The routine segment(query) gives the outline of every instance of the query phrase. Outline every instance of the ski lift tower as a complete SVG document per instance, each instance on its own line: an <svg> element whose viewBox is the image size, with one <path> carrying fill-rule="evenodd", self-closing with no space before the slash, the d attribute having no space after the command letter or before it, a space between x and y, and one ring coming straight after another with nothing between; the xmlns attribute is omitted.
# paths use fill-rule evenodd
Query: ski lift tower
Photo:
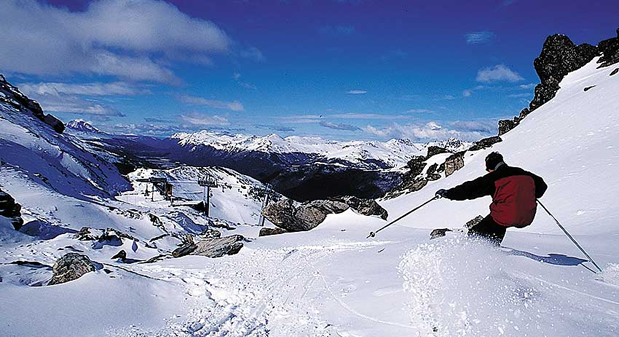
<svg viewBox="0 0 619 337"><path fill-rule="evenodd" d="M209 215L210 203L210 188L214 188L217 187L217 183L215 178L210 175L207 175L202 178L198 180L198 184L204 188L203 201L205 205L205 214L208 218Z"/></svg>

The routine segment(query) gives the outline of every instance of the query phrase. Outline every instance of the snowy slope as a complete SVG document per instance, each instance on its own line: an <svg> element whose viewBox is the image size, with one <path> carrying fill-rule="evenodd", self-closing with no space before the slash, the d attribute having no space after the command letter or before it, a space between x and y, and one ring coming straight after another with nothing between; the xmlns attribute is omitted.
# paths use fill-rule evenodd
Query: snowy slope
<svg viewBox="0 0 619 337"><path fill-rule="evenodd" d="M17 258L51 263L70 241L74 249L85 250L94 260L104 261L120 247L105 247L99 251L68 239L68 233L51 240L41 240L10 231L9 224L0 217L0 233L9 235L2 245L0 295L8 309L0 319L0 335L43 336L74 335L151 336L541 336L617 336L619 329L619 246L618 205L613 201L619 181L618 158L619 128L619 75L608 76L616 66L598 69L595 61L565 77L555 98L526 117L518 127L504 136L504 141L489 149L465 155L466 166L447 178L432 182L421 191L380 202L390 212L389 221L433 197L435 190L452 186L484 174L483 158L490 151L501 151L508 163L534 172L543 177L550 187L542 200L605 271L596 275L575 246L557 229L552 219L540 209L534 223L525 229L509 229L501 250L468 240L457 233L429 242L429 228L458 227L477 214L487 215L489 199L461 202L438 200L367 240L366 235L387 223L379 218L361 216L351 211L331 216L313 231L259 238L247 244L239 254L218 259L191 256L148 264L106 264L112 275L100 270L71 283L48 287L24 287L22 283L42 281L48 270L5 264ZM133 226L138 236L147 238L159 229L147 226L148 219L131 219L128 210L108 215L95 204L67 199L34 188L29 193L45 206L40 215L51 214L74 227L81 222L103 225L106 221L126 230ZM126 194L120 197L128 206L142 212L168 213L165 201L149 207L141 196ZM198 191L182 183L198 171L165 172L187 196ZM135 257L145 257L147 248L140 246ZM54 324L62 317L72 317L64 325ZM4 178L2 184L15 182ZM596 85L586 92L582 88ZM145 176L153 172L139 171Z"/></svg>

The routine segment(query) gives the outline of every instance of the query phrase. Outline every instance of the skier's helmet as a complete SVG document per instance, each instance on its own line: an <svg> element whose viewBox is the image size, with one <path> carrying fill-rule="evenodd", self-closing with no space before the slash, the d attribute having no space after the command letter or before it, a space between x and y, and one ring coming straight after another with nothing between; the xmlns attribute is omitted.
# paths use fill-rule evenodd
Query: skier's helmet
<svg viewBox="0 0 619 337"><path fill-rule="evenodd" d="M486 170L495 170L498 164L504 162L503 157L500 153L496 152L492 152L486 156L485 160Z"/></svg>

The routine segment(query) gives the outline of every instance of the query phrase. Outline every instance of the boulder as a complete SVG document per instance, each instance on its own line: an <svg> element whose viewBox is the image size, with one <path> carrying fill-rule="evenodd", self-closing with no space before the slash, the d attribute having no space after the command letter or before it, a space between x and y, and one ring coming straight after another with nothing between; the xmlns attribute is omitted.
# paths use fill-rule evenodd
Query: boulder
<svg viewBox="0 0 619 337"><path fill-rule="evenodd" d="M493 145L497 143L502 141L502 139L498 136L494 136L486 138L485 138L475 142L474 143L469 149L469 151L475 151L480 150L491 147Z"/></svg>
<svg viewBox="0 0 619 337"><path fill-rule="evenodd" d="M373 199L363 199L352 196L348 196L342 198L338 200L347 204L351 208L357 212L363 215L370 216L378 216L384 220L386 220L388 216L388 212Z"/></svg>
<svg viewBox="0 0 619 337"><path fill-rule="evenodd" d="M439 166L437 162L429 167L426 173L426 179L430 181L434 181L439 179L442 177L440 176L442 175L438 174L438 170Z"/></svg>
<svg viewBox="0 0 619 337"><path fill-rule="evenodd" d="M445 173L446 177L451 175L452 174L456 171L464 167L464 152L460 152L453 155L446 159L445 164Z"/></svg>
<svg viewBox="0 0 619 337"><path fill-rule="evenodd" d="M277 235L285 233L287 233L288 232L284 229L278 227L274 228L270 228L264 227L266 228L261 228L260 233L259 231L259 236L266 236Z"/></svg>
<svg viewBox="0 0 619 337"><path fill-rule="evenodd" d="M470 229L481 222L484 218L483 216L479 215L465 223L465 228Z"/></svg>
<svg viewBox="0 0 619 337"><path fill-rule="evenodd" d="M598 44L598 49L602 55L598 62L600 65L600 67L604 67L609 66L618 62L619 62L619 29L617 29L617 37L609 39L602 41Z"/></svg>
<svg viewBox="0 0 619 337"><path fill-rule="evenodd" d="M407 164L410 170L408 174L406 174L412 177L415 177L421 173L426 165L425 161L427 157L421 156L413 156L409 161Z"/></svg>
<svg viewBox="0 0 619 337"><path fill-rule="evenodd" d="M516 117L512 120L499 120L498 125L498 135L500 136L506 133L514 128L518 125L520 121L518 117Z"/></svg>
<svg viewBox="0 0 619 337"><path fill-rule="evenodd" d="M19 230L24 223L23 219L21 217L21 205L15 202L15 199L7 193L1 190L0 191L0 216L8 217L15 230Z"/></svg>
<svg viewBox="0 0 619 337"><path fill-rule="evenodd" d="M612 76L618 73L619 73L619 68L614 69L612 72L611 72L609 76Z"/></svg>
<svg viewBox="0 0 619 337"><path fill-rule="evenodd" d="M64 123L54 116L53 115L47 114L43 119L44 122L53 128L56 132L61 133L65 130L65 126Z"/></svg>
<svg viewBox="0 0 619 337"><path fill-rule="evenodd" d="M449 153L450 151L445 148L437 146L429 146L427 150L426 160L437 154L445 153Z"/></svg>
<svg viewBox="0 0 619 337"><path fill-rule="evenodd" d="M88 256L75 253L68 253L56 261L53 267L53 275L48 285L54 285L63 283L78 279L85 274L89 272L95 271L95 267Z"/></svg>
<svg viewBox="0 0 619 337"><path fill-rule="evenodd" d="M599 54L598 48L588 44L583 44L576 46L566 35L557 34L548 37L545 42L539 57L534 60L534 66L541 82L535 89L535 96L529 106L530 111L533 111L553 98L558 90L560 81L570 72L580 68L590 61Z"/></svg>
<svg viewBox="0 0 619 337"><path fill-rule="evenodd" d="M262 212L263 216L277 226L291 232L306 231L314 228L320 224L325 219L328 214L335 213L340 213L350 208L347 204L339 201L327 200L316 200L304 203L296 207L291 199L285 199L278 202L269 204Z"/></svg>
<svg viewBox="0 0 619 337"><path fill-rule="evenodd" d="M244 244L240 241L245 241L244 237L240 235L233 235L221 238L215 238L198 241L195 245L195 247L191 254L214 258L221 257L225 255L233 255L239 252Z"/></svg>

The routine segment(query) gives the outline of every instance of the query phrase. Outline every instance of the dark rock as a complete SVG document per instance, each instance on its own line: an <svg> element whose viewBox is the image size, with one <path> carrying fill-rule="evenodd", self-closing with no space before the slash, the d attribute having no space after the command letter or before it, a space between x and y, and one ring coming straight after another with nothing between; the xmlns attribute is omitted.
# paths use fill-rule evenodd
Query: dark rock
<svg viewBox="0 0 619 337"><path fill-rule="evenodd" d="M450 176L452 174L456 171L464 167L464 152L460 152L453 155L446 159L445 164L445 174L446 176Z"/></svg>
<svg viewBox="0 0 619 337"><path fill-rule="evenodd" d="M531 110L530 112L529 108L526 108L522 109L518 117L521 120L525 118L528 114L530 114Z"/></svg>
<svg viewBox="0 0 619 337"><path fill-rule="evenodd" d="M176 258L191 254L192 252L196 250L197 246L197 245L193 243L193 241L190 243L186 243L184 244L180 247L176 249L172 252L172 256Z"/></svg>
<svg viewBox="0 0 619 337"><path fill-rule="evenodd" d="M425 161L427 157L421 156L413 156L406 165L410 168L409 174L411 177L415 177L421 173L426 165Z"/></svg>
<svg viewBox="0 0 619 337"><path fill-rule="evenodd" d="M65 130L65 126L64 123L52 115L48 114L43 118L44 122L52 127L56 132L61 133Z"/></svg>
<svg viewBox="0 0 619 337"><path fill-rule="evenodd" d="M469 151L475 151L480 150L491 147L493 145L497 143L502 141L502 139L498 136L493 136L491 137L485 138L478 141L473 144L474 145L469 148Z"/></svg>
<svg viewBox="0 0 619 337"><path fill-rule="evenodd" d="M352 196L348 196L340 199L337 201L341 201L347 204L351 208L357 212L363 215L370 216L378 216L385 220L386 220L388 216L388 212L373 199L363 199Z"/></svg>
<svg viewBox="0 0 619 337"><path fill-rule="evenodd" d="M287 233L287 231L285 229L277 227L275 228L268 228L264 227L266 228L261 228L260 233L259 231L259 236L266 236L277 235L285 233Z"/></svg>
<svg viewBox="0 0 619 337"><path fill-rule="evenodd" d="M611 72L609 76L612 76L618 73L619 72L619 68L617 68Z"/></svg>
<svg viewBox="0 0 619 337"><path fill-rule="evenodd" d="M426 173L426 179L430 181L434 181L440 179L441 177L441 175L437 173L438 168L439 166L437 162L429 167Z"/></svg>
<svg viewBox="0 0 619 337"><path fill-rule="evenodd" d="M430 167L429 166L427 172L425 173L429 175L432 174L436 173L436 172L438 168L438 164L436 162L434 165L433 163Z"/></svg>
<svg viewBox="0 0 619 337"><path fill-rule="evenodd" d="M214 238L220 238L222 233L217 230L213 229L205 229L200 235L200 237L207 238L207 239Z"/></svg>
<svg viewBox="0 0 619 337"><path fill-rule="evenodd" d="M68 282L79 278L89 272L95 271L95 267L92 262L88 257L88 256L75 253L68 253L56 261L53 267L53 275L48 285L53 285Z"/></svg>
<svg viewBox="0 0 619 337"><path fill-rule="evenodd" d="M39 103L30 99L22 93L15 87L6 81L3 75L0 79L0 91L12 99L10 102L18 109L23 112L28 112L38 119L54 128L58 133L62 133L66 126L57 118L51 115L45 115ZM18 103L16 105L12 102Z"/></svg>
<svg viewBox="0 0 619 337"><path fill-rule="evenodd" d="M428 174L426 177L427 180L430 181L435 181L441 178L441 175L439 174Z"/></svg>
<svg viewBox="0 0 619 337"><path fill-rule="evenodd" d="M435 229L431 231L430 235L430 239L433 239L445 236L447 232L452 231L451 229L447 228L442 228L440 229Z"/></svg>
<svg viewBox="0 0 619 337"><path fill-rule="evenodd" d="M584 88L584 90L585 92L595 87L595 85L591 86L589 86Z"/></svg>
<svg viewBox="0 0 619 337"><path fill-rule="evenodd" d="M15 199L7 193L0 190L0 216L3 216L9 218L15 230L20 230L20 229L24 223L23 219L21 217L21 205L15 202Z"/></svg>
<svg viewBox="0 0 619 337"><path fill-rule="evenodd" d="M244 237L240 235L232 235L227 237L219 238L214 238L200 241L196 243L196 248L192 251L191 255L199 255L214 258L221 257L225 255L233 255L239 252L243 246L243 243L240 241L245 241Z"/></svg>
<svg viewBox="0 0 619 337"><path fill-rule="evenodd" d="M428 159L437 154L445 153L449 153L450 151L442 147L436 146L429 146L427 152L426 159Z"/></svg>
<svg viewBox="0 0 619 337"><path fill-rule="evenodd" d="M602 41L598 44L598 48L602 55L602 57L597 62L600 63L600 67L604 67L609 66L618 62L619 62L619 28L618 31L618 36L614 38L609 39Z"/></svg>
<svg viewBox="0 0 619 337"><path fill-rule="evenodd" d="M498 125L498 135L500 136L508 132L514 128L518 125L520 121L518 117L516 117L512 120L499 120Z"/></svg>
<svg viewBox="0 0 619 337"><path fill-rule="evenodd" d="M340 213L350 208L347 204L337 201L321 200L317 200L301 204L297 207L294 206L293 201L289 199L285 199L278 202L272 203L265 207L262 213L268 220L277 226L291 232L302 231L306 231L316 227L325 219L328 214L335 213Z"/></svg>
<svg viewBox="0 0 619 337"><path fill-rule="evenodd" d="M479 215L465 223L465 228L470 229L481 222L484 218L483 216Z"/></svg>
<svg viewBox="0 0 619 337"><path fill-rule="evenodd" d="M124 250L120 250L118 253L111 257L111 259L119 259L124 262L126 259L127 255L125 251Z"/></svg>
<svg viewBox="0 0 619 337"><path fill-rule="evenodd" d="M557 34L548 37L545 42L540 55L534 62L534 66L541 82L535 89L535 96L529 107L531 112L547 102L554 97L559 87L560 81L570 72L580 68L593 59L599 52L597 47L587 44L582 44L576 47L571 40L565 35Z"/></svg>
<svg viewBox="0 0 619 337"><path fill-rule="evenodd" d="M91 233L91 228L89 227L82 227L79 232L75 235L75 238L81 241L92 241L97 239L95 235Z"/></svg>

